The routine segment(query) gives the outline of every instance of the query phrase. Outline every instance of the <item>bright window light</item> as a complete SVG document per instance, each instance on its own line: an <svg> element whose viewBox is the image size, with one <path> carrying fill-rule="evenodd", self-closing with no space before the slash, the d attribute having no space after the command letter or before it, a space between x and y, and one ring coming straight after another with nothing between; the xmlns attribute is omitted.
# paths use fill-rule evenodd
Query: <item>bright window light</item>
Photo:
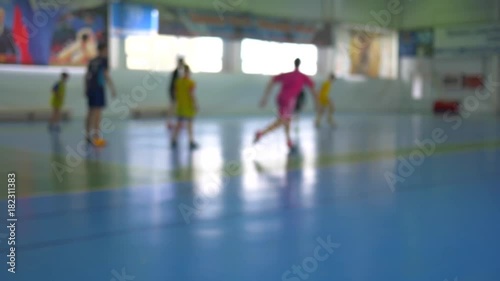
<svg viewBox="0 0 500 281"><path fill-rule="evenodd" d="M149 68L150 66L150 61L146 59L143 58L129 57L127 59L127 65L128 69L133 70L144 70Z"/></svg>
<svg viewBox="0 0 500 281"><path fill-rule="evenodd" d="M243 73L250 74L275 75L285 72L289 72L293 70L293 62L295 58L300 58L302 62L301 71L308 75L316 75L317 71L318 55L318 49L313 44L308 44L280 43L276 42L248 39L242 39L241 49L242 69Z"/></svg>
<svg viewBox="0 0 500 281"><path fill-rule="evenodd" d="M213 37L199 37L191 39L187 44L190 53L184 55L186 59L187 63L191 65L193 72L200 72L217 73L222 71L223 45L222 39Z"/></svg>
<svg viewBox="0 0 500 281"><path fill-rule="evenodd" d="M148 36L130 36L126 38L125 43L125 51L126 55L135 56L143 56L147 55L150 51L151 45L153 42L152 37Z"/></svg>
<svg viewBox="0 0 500 281"><path fill-rule="evenodd" d="M423 80L421 76L420 75L415 77L414 76L412 87L412 98L415 100L421 100L423 96Z"/></svg>
<svg viewBox="0 0 500 281"><path fill-rule="evenodd" d="M155 36L130 36L126 38L125 45L125 50L127 57L127 68L131 69L172 71L177 66L177 58L180 56L184 57L186 62L191 68L193 72L202 72L217 73L222 71L223 61L223 43L222 39L214 37L199 37L191 38L161 35Z"/></svg>

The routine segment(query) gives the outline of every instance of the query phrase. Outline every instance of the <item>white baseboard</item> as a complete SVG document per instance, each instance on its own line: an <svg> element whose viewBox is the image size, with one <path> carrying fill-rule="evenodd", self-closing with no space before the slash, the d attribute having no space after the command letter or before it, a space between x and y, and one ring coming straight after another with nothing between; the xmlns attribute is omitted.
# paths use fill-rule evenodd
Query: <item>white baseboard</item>
<svg viewBox="0 0 500 281"><path fill-rule="evenodd" d="M48 121L51 117L52 111L49 109L31 108L33 109L0 109L0 121ZM62 115L62 121L66 121L71 119L71 114L69 110L63 109L61 113Z"/></svg>

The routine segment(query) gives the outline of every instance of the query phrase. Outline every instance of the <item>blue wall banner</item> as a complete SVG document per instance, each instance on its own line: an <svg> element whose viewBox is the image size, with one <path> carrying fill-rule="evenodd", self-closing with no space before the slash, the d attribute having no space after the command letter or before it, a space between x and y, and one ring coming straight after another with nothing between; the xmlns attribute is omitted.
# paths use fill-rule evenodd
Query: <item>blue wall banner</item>
<svg viewBox="0 0 500 281"><path fill-rule="evenodd" d="M295 20L266 17L245 13L226 11L222 20L217 11L179 8L169 7L162 7L162 12L169 15L164 18L170 19L160 21L160 34L183 36L189 37L204 36L211 36L231 40L240 40L244 38L249 38L261 40L281 42L309 44L314 44L318 46L330 46L333 44L332 33L332 24L328 22Z"/></svg>
<svg viewBox="0 0 500 281"><path fill-rule="evenodd" d="M157 34L159 26L159 12L153 5L133 4L113 3L115 4L111 4L111 34L117 36L123 36L137 34Z"/></svg>
<svg viewBox="0 0 500 281"><path fill-rule="evenodd" d="M436 29L435 38L435 44L436 54L443 55L483 55L500 53L500 24L477 24L473 25L456 26L445 28L440 28Z"/></svg>

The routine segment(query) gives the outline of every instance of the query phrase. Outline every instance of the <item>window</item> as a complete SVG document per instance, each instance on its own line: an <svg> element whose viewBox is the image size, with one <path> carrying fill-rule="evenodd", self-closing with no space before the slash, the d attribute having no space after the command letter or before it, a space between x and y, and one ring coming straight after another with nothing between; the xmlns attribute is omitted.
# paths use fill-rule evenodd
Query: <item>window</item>
<svg viewBox="0 0 500 281"><path fill-rule="evenodd" d="M317 73L318 53L316 46L309 44L279 43L278 42L264 41L252 39L243 39L241 47L242 72L248 74L252 74L275 75L280 73L293 71L293 62L296 58L300 58L302 62L301 67L301 71L308 75L314 75Z"/></svg>
<svg viewBox="0 0 500 281"><path fill-rule="evenodd" d="M151 58L150 54L151 48L154 44L152 36L130 36L126 38L125 45L125 49L127 64L127 69L138 70L144 70L155 69L151 67Z"/></svg>
<svg viewBox="0 0 500 281"><path fill-rule="evenodd" d="M128 36L125 41L125 51L127 59L127 68L134 70L155 70L172 71L176 66L178 57L181 56L185 58L186 62L191 68L193 72L206 72L217 73L222 71L223 45L222 39L214 37L203 37L189 38L172 36L156 35L154 36Z"/></svg>

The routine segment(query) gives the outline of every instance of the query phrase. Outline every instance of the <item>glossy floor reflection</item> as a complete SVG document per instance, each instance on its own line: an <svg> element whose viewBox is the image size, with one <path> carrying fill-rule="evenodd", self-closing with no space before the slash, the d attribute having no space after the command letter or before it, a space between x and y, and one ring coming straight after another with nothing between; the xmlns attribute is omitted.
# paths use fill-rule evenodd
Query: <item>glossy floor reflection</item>
<svg viewBox="0 0 500 281"><path fill-rule="evenodd" d="M0 271L0 280L113 280L117 281L148 280L232 280L373 280L472 280L500 280L500 223L500 122L493 118L470 118L458 127L432 116L404 116L340 115L337 129L312 129L311 118L303 118L295 135L301 149L297 155L288 156L281 133L271 135L256 146L251 145L254 130L266 124L267 118L214 119L200 120L195 131L202 148L190 154L184 142L176 152L169 148L168 134L161 120L116 122L107 136L110 146L99 150L88 148L82 142L81 123L75 122L65 125L60 136L49 135L44 124L2 124L0 133L1 170L17 172L18 185L17 218L17 274ZM7 211L6 192L1 192L1 218L5 223ZM2 263L6 261L6 240L0 235ZM432 141L437 134L442 143ZM416 144L423 143L423 150Z"/></svg>

